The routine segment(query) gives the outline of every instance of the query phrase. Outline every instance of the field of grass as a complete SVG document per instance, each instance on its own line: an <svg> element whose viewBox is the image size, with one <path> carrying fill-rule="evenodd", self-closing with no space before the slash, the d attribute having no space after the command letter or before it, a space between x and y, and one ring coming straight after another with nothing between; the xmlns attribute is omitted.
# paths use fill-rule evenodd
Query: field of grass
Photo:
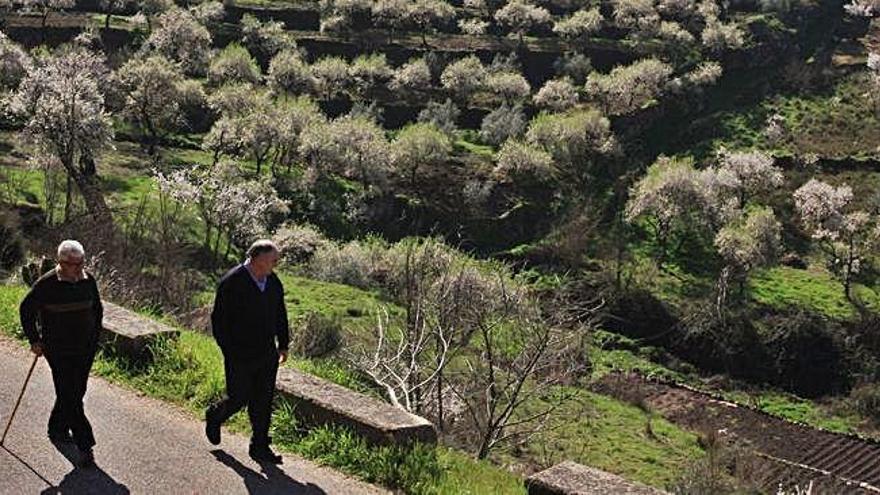
<svg viewBox="0 0 880 495"><path fill-rule="evenodd" d="M641 375L651 378L657 378L685 383L690 382L696 383L692 376L685 373L672 370L651 360L652 354L662 351L656 348L642 346L633 339L602 330L598 330L593 333L589 354L592 371L591 377L595 380L603 377L611 373L623 373L636 372Z"/></svg>
<svg viewBox="0 0 880 495"><path fill-rule="evenodd" d="M801 156L812 153L822 157L865 159L880 157L880 150L876 147L880 139L880 101L874 100L865 74L853 74L828 89L821 89L795 94L784 94L747 107L742 107L701 118L693 126L703 128L707 139L691 147L704 153L724 146L728 148L748 148L757 147L781 154ZM770 141L764 132L769 116L780 115L785 132L782 139L775 142Z"/></svg>
<svg viewBox="0 0 880 495"><path fill-rule="evenodd" d="M830 318L845 320L857 316L857 311L851 302L846 299L841 284L825 273L779 266L756 273L750 278L748 290L751 297L755 302L775 308L796 307L816 311ZM880 310L880 295L871 288L856 284L853 289L854 296L862 301L867 307L876 311Z"/></svg>
<svg viewBox="0 0 880 495"><path fill-rule="evenodd" d="M786 393L775 391L765 391L750 395L737 391L727 391L722 394L726 399L743 404L749 404L763 411L778 417L832 431L844 433L850 433L858 431L858 426L862 420L854 414L843 415L829 407Z"/></svg>
<svg viewBox="0 0 880 495"><path fill-rule="evenodd" d="M652 413L608 397L588 392L579 392L579 398L568 403L560 413L557 422L549 426L525 447L527 455L547 464L570 460L618 474L626 478L639 481L652 486L663 487L669 485L685 467L703 455L695 434L685 431ZM528 414L529 408L541 404L527 404L523 413Z"/></svg>
<svg viewBox="0 0 880 495"><path fill-rule="evenodd" d="M593 368L591 378L597 380L610 373L620 373L635 372L643 376L682 383L699 389L718 394L728 401L750 406L775 416L820 428L840 432L856 432L867 433L859 427L868 423L864 417L826 402L807 400L792 394L767 388L745 392L739 385L733 384L724 388L707 387L694 368L684 363L681 370L673 370L652 360L652 354L658 351L654 348L641 346L637 341L623 336L600 330L595 332L590 353L590 358Z"/></svg>

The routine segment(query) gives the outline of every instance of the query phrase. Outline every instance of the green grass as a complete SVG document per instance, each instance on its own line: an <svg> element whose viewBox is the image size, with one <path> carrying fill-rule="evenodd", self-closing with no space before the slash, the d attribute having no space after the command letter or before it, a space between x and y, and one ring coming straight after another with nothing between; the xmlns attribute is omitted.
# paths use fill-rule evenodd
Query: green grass
<svg viewBox="0 0 880 495"><path fill-rule="evenodd" d="M828 408L805 399L786 393L771 391L766 391L750 396L742 392L733 391L722 393L726 399L743 404L750 404L765 412L788 420L802 423L832 431L847 433L855 432L861 419L853 415L841 416Z"/></svg>
<svg viewBox="0 0 880 495"><path fill-rule="evenodd" d="M697 436L678 427L654 414L611 398L588 392L579 392L579 399L568 402L558 416L558 420L539 435L536 441L529 442L526 448L528 455L544 465L570 460L601 469L654 486L663 487L671 483L685 467L702 456L703 452L697 443ZM524 414L528 414L530 408L542 406L535 402L526 404Z"/></svg>
<svg viewBox="0 0 880 495"><path fill-rule="evenodd" d="M880 154L877 145L880 134L880 119L870 98L870 88L864 73L856 73L841 80L828 91L805 92L801 94L789 94L762 101L751 106L717 113L697 120L694 125L705 139L693 144L690 148L702 155L722 147L735 149L757 147L789 155L804 155L812 152L822 157L832 157L877 158ZM781 115L788 136L779 143L771 143L763 133L768 117L775 114Z"/></svg>
<svg viewBox="0 0 880 495"><path fill-rule="evenodd" d="M391 317L402 314L402 308L387 300L376 290L365 290L347 285L316 280L299 276L285 270L277 272L285 288L285 299L292 330L296 331L298 323L311 312L339 321L346 335L357 337L372 334L379 311L387 310ZM196 303L200 305L212 305L213 291L204 291L197 296Z"/></svg>
<svg viewBox="0 0 880 495"><path fill-rule="evenodd" d="M27 288L20 285L13 286L0 284L0 330L21 338L22 334L19 319L18 308L24 296L27 292Z"/></svg>
<svg viewBox="0 0 880 495"><path fill-rule="evenodd" d="M680 382L688 382L692 381L690 376L670 369L651 360L651 355L661 351L656 348L641 345L636 341L627 337L602 330L598 330L593 333L589 354L593 379L599 379L611 373L623 373L636 372L643 376L651 378L658 378Z"/></svg>
<svg viewBox="0 0 880 495"><path fill-rule="evenodd" d="M751 296L756 302L775 308L796 307L819 312L827 317L844 320L854 318L857 314L856 308L845 297L841 284L824 272L817 272L786 267L775 267L770 269L758 272L751 277L748 290ZM855 297L859 298L864 304L875 311L880 310L880 295L870 288L856 284L853 290Z"/></svg>
<svg viewBox="0 0 880 495"><path fill-rule="evenodd" d="M346 328L370 331L376 323L376 317L381 308L386 308L391 315L399 314L402 310L391 302L384 299L378 291L369 291L341 284L316 280L294 275L281 271L279 275L285 288L285 298L289 313L293 319L315 312L331 318L340 318Z"/></svg>
<svg viewBox="0 0 880 495"><path fill-rule="evenodd" d="M464 139L459 139L454 142L454 146L458 149L472 154L492 158L495 156L494 150L491 146L474 143Z"/></svg>

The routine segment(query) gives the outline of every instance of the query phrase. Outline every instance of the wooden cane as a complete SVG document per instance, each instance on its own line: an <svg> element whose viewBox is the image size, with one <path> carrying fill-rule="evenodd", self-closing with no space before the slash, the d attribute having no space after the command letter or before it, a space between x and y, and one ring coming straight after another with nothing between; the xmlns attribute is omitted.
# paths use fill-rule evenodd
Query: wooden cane
<svg viewBox="0 0 880 495"><path fill-rule="evenodd" d="M10 416L2 436L0 439L0 447L4 444L7 434L9 430L14 417L20 404L27 386L39 357L38 355L35 355L22 388L12 412Z"/></svg>

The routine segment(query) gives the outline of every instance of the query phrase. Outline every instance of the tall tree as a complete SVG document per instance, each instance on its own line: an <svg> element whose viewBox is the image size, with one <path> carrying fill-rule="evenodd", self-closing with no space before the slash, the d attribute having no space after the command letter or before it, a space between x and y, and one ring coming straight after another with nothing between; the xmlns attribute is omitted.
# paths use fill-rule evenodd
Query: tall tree
<svg viewBox="0 0 880 495"><path fill-rule="evenodd" d="M125 107L125 112L148 136L148 150L151 155L155 154L157 144L170 131L180 124L180 104L183 97L180 87L184 79L179 67L160 55L155 55L144 58L132 58L118 71L117 78L127 95Z"/></svg>
<svg viewBox="0 0 880 495"><path fill-rule="evenodd" d="M95 159L105 147L110 144L113 134L109 116L104 107L104 96L101 90L107 83L107 70L102 59L97 55L82 49L72 49L52 55L22 81L12 101L12 109L27 118L24 132L38 147L59 160L70 178L77 186L91 215L99 225L112 226L113 220L100 188Z"/></svg>

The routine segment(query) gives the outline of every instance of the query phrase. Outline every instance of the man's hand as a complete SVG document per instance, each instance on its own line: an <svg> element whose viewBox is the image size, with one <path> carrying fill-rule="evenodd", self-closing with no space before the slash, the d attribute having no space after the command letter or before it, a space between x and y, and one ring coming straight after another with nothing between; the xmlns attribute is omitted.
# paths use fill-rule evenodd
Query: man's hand
<svg viewBox="0 0 880 495"><path fill-rule="evenodd" d="M279 364L283 364L287 360L288 356L288 351L286 350L283 350L279 351Z"/></svg>
<svg viewBox="0 0 880 495"><path fill-rule="evenodd" d="M31 345L31 351L37 356L42 356L44 352L44 349L43 344L39 343L35 343Z"/></svg>

